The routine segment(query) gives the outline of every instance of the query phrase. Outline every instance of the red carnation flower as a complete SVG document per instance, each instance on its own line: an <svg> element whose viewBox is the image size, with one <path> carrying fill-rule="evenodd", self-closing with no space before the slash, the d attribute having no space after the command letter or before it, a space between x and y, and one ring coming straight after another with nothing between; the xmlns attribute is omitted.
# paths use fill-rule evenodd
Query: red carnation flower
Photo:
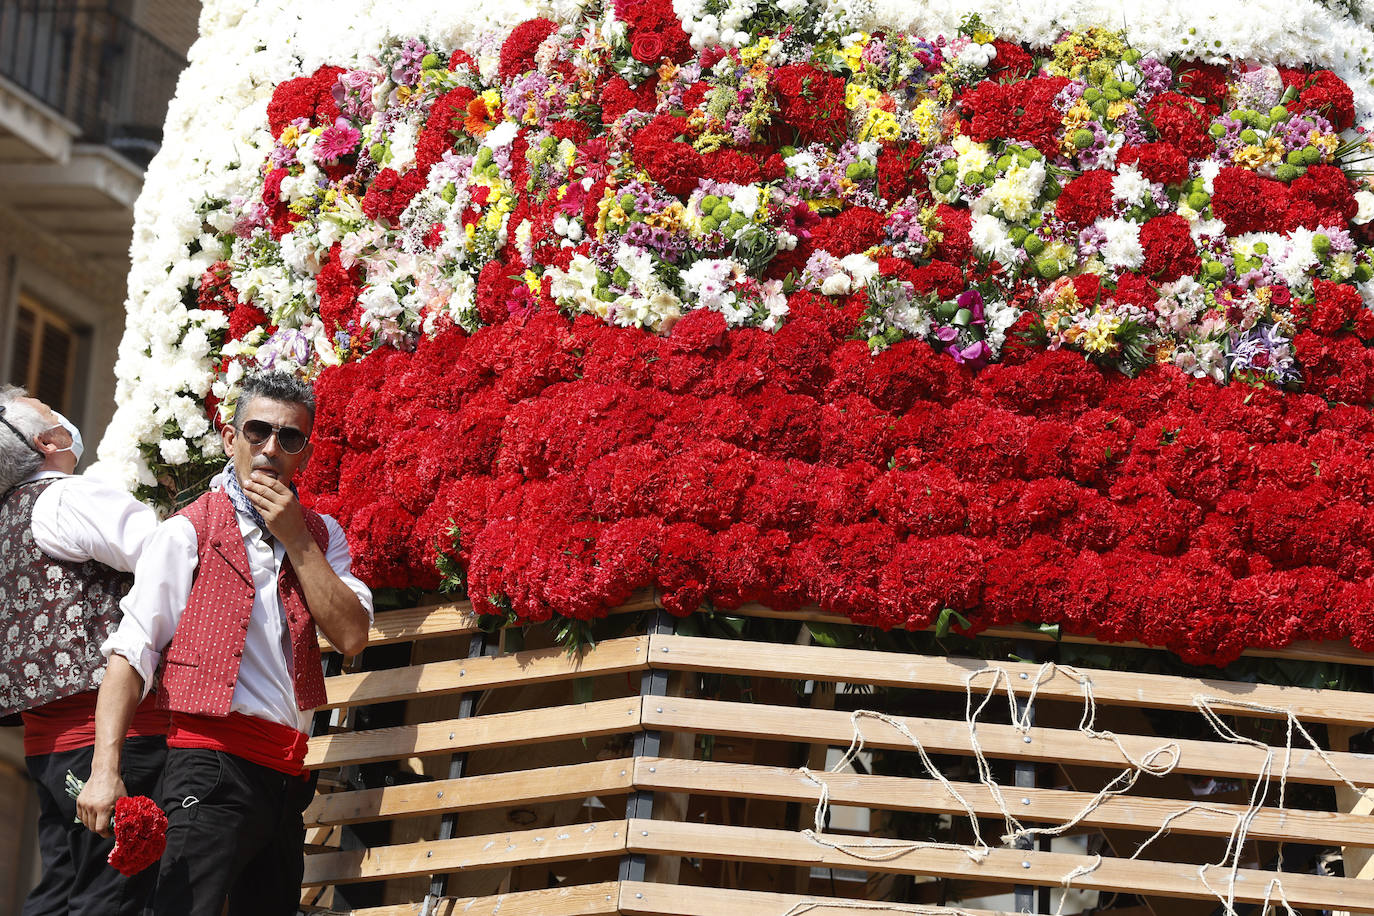
<svg viewBox="0 0 1374 916"><path fill-rule="evenodd" d="M1249 170L1233 166L1222 167L1213 184L1212 207L1214 215L1225 223L1229 235L1239 235L1247 232L1276 230L1288 208L1291 198L1289 188L1281 182L1264 178Z"/></svg>
<svg viewBox="0 0 1374 916"><path fill-rule="evenodd" d="M380 222L394 223L416 194L424 188L425 178L418 170L408 171L403 177L391 169L383 169L372 182L360 204L366 215Z"/></svg>
<svg viewBox="0 0 1374 916"><path fill-rule="evenodd" d="M1329 119L1338 130L1346 130L1354 125L1354 103L1352 91L1344 81L1330 70L1322 69L1314 72L1300 92L1296 103L1297 107L1318 113Z"/></svg>
<svg viewBox="0 0 1374 916"><path fill-rule="evenodd" d="M357 264L351 272L342 266L340 259L341 246L336 243L330 250L326 261L316 279L316 286L320 304L319 309L327 333L332 337L336 331L346 328L348 324L357 322L361 313L358 302L358 288L355 276L361 267Z"/></svg>
<svg viewBox="0 0 1374 916"><path fill-rule="evenodd" d="M1230 79L1230 68L1226 65L1204 63L1193 61L1183 66L1177 73L1177 83L1184 92L1208 102L1219 104L1226 100Z"/></svg>
<svg viewBox="0 0 1374 916"><path fill-rule="evenodd" d="M161 859L166 846L167 816L153 800L145 796L126 796L116 800L113 818L115 839L115 844L108 857L108 864L125 876L134 876Z"/></svg>
<svg viewBox="0 0 1374 916"><path fill-rule="evenodd" d="M778 68L773 75L773 87L781 119L796 132L796 146L817 143L839 143L847 133L847 113L844 106L844 81L841 77L827 73L805 63L794 63Z"/></svg>
<svg viewBox="0 0 1374 916"><path fill-rule="evenodd" d="M1074 226L1082 227L1090 225L1099 218L1110 215L1113 208L1112 186L1113 174L1106 170L1096 169L1085 172L1065 185L1056 202L1056 213L1060 219Z"/></svg>
<svg viewBox="0 0 1374 916"><path fill-rule="evenodd" d="M502 46L499 59L498 72L500 80L508 80L535 67L534 56L541 43L558 29L556 22L543 18L534 18L521 23L513 29Z"/></svg>
<svg viewBox="0 0 1374 916"><path fill-rule="evenodd" d="M1177 214L1172 213L1149 219L1140 229L1139 238L1145 254L1145 262L1140 272L1157 283L1171 282L1184 275L1195 275L1202 267L1191 235L1188 221Z"/></svg>
<svg viewBox="0 0 1374 916"><path fill-rule="evenodd" d="M1167 185L1183 184L1189 177L1189 158L1180 150L1168 142L1153 142L1135 146L1124 146L1118 154L1117 160L1118 164L1136 164L1142 174L1151 181Z"/></svg>
<svg viewBox="0 0 1374 916"><path fill-rule="evenodd" d="M298 119L304 119L316 124L332 123L340 112L332 94L333 86L344 71L341 67L325 66L316 70L312 75L284 81L277 86L268 105L268 122L273 137L279 137L287 125Z"/></svg>
<svg viewBox="0 0 1374 916"><path fill-rule="evenodd" d="M1290 230L1299 227L1314 229L1322 226L1344 228L1359 210L1348 177L1341 168L1331 165L1313 165L1290 185L1292 204L1287 208L1284 226Z"/></svg>
<svg viewBox="0 0 1374 916"><path fill-rule="evenodd" d="M1313 282L1314 302L1309 306L1300 307L1305 314L1308 329L1321 334L1334 334L1355 320L1361 312L1366 312L1360 292L1351 285L1318 279Z"/></svg>
<svg viewBox="0 0 1374 916"><path fill-rule="evenodd" d="M1030 75L1034 67L1034 58L1021 45L999 38L992 41L997 54L988 73L1003 80L1022 80Z"/></svg>
<svg viewBox="0 0 1374 916"><path fill-rule="evenodd" d="M1203 158L1211 152L1215 145L1207 132L1214 111L1206 105L1176 92L1165 92L1157 95L1147 104L1146 115L1161 139L1172 144L1191 158Z"/></svg>

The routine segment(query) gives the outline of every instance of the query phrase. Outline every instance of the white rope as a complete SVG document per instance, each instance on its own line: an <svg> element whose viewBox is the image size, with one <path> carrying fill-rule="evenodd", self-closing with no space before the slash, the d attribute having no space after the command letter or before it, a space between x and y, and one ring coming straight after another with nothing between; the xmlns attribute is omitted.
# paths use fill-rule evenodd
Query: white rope
<svg viewBox="0 0 1374 916"><path fill-rule="evenodd" d="M1061 836L1074 828L1110 799L1130 791L1142 775L1161 777L1175 771L1181 760L1181 746L1169 740L1137 758L1114 732L1096 729L1097 706L1091 679L1075 669L1046 662L1030 681L1024 703L1018 703L1015 686L1006 668L989 665L965 676L965 722L980 784L987 788L1003 817L1006 833L999 839L1008 847L1029 845L1037 838ZM1041 687L1060 673L1077 683L1084 704L1077 731L1090 738L1110 742L1127 765L1065 823L1051 827L1025 827L1008 806L977 736L977 723L999 690L1006 695L1012 728L1024 736L1032 729L1034 705ZM1238 733L1223 721L1214 706L1246 709L1286 720L1286 739L1278 771L1277 807L1280 817L1285 809L1287 781L1293 761L1295 735L1299 735L1341 782L1357 793L1363 792L1335 763L1290 709L1196 694L1192 703L1221 740L1253 747L1265 753L1246 807L1239 813L1196 802L1167 815L1158 829L1129 856L1134 860L1157 839L1168 833L1175 820L1198 811L1235 819L1221 861L1197 867L1201 884L1221 902L1226 916L1236 916L1235 899L1241 857L1254 820L1263 812L1275 774L1276 748ZM804 766L799 772L820 788L813 828L801 831L812 842L866 861L885 861L918 849L959 850L979 864L992 853L981 833L976 810L935 765L918 737L901 720L880 712L860 709L851 713L852 741L844 754L828 774L842 773L866 747L861 720L874 719L897 731L914 747L924 768L968 816L974 840L972 844L892 840L841 841L822 835L831 804L829 782ZM1288 916L1298 916L1284 893L1281 877L1274 877L1266 886L1261 913L1267 914L1276 896ZM1054 916L1061 916L1074 879L1095 872L1103 862L1099 853L1092 863L1074 868L1060 881L1065 890ZM887 904L846 907L926 914L952 912L948 910ZM805 900L783 915L791 916L839 904ZM1225 867L1227 876L1224 891L1212 886L1207 871ZM975 682L987 674L993 678L975 703ZM1280 843L1277 869L1283 871L1283 847Z"/></svg>

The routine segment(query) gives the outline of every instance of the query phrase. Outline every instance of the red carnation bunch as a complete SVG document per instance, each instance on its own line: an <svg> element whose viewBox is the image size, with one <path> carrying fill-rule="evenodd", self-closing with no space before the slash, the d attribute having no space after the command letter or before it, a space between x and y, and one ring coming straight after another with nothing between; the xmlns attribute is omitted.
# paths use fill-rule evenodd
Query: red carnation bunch
<svg viewBox="0 0 1374 916"><path fill-rule="evenodd" d="M1343 170L1333 165L1312 165L1290 185L1292 202L1286 210L1285 226L1289 229L1300 227L1315 229L1321 227L1345 227L1359 210L1348 178Z"/></svg>
<svg viewBox="0 0 1374 916"><path fill-rule="evenodd" d="M1222 168L1214 180L1211 204L1214 215L1225 223L1228 234L1238 235L1248 232L1275 230L1281 223L1291 200L1288 186L1280 182L1262 177L1249 170L1234 166L1227 166Z"/></svg>
<svg viewBox="0 0 1374 916"><path fill-rule="evenodd" d="M1341 78L1329 70L1316 70L1309 79L1300 84L1302 87L1297 100L1297 107L1317 113L1329 119L1338 130L1347 130L1354 125L1354 103L1352 91Z"/></svg>
<svg viewBox="0 0 1374 916"><path fill-rule="evenodd" d="M686 198L695 188L698 180L706 174L705 160L690 144L677 139L686 129L686 118L661 114L643 128L635 133L632 145L634 161L671 194Z"/></svg>
<svg viewBox="0 0 1374 916"><path fill-rule="evenodd" d="M502 45L499 59L498 72L500 80L507 80L535 68L534 56L541 43L558 29L557 24L549 19L541 18L534 18L521 23L515 27Z"/></svg>
<svg viewBox="0 0 1374 916"><path fill-rule="evenodd" d="M1306 318L1308 328L1316 333L1334 335L1347 325L1353 322L1360 313L1366 311L1359 290L1352 286L1318 279L1313 282L1314 300L1309 306L1299 306L1299 314Z"/></svg>
<svg viewBox="0 0 1374 916"><path fill-rule="evenodd" d="M1034 58L1020 44L998 38L992 42L997 52L988 73L1002 81L1019 80L1024 79L1030 75L1034 68Z"/></svg>
<svg viewBox="0 0 1374 916"><path fill-rule="evenodd" d="M160 860L166 847L167 816L153 800L145 796L126 796L116 800L113 821L116 842L108 857L108 864L125 876L134 876Z"/></svg>
<svg viewBox="0 0 1374 916"><path fill-rule="evenodd" d="M1135 164L1142 174L1151 181L1167 185L1179 185L1189 179L1189 161L1186 154L1172 144L1165 142L1151 142L1146 144L1125 146L1118 152L1117 161L1119 165Z"/></svg>
<svg viewBox="0 0 1374 916"><path fill-rule="evenodd" d="M316 287L320 305L319 311L327 332L331 337L338 331L346 328L351 323L356 325L361 313L358 301L359 290L355 276L359 271L358 264L351 270L345 269L341 262L341 246L336 243L330 250L326 261L316 278Z"/></svg>
<svg viewBox="0 0 1374 916"><path fill-rule="evenodd" d="M1065 222L1078 227L1088 226L1098 219L1110 215L1114 206L1112 193L1113 173L1102 169L1094 169L1083 173L1065 185L1056 201L1055 214Z"/></svg>
<svg viewBox="0 0 1374 916"><path fill-rule="evenodd" d="M1063 116L1053 105L1054 99L1069 81L1062 77L1037 77L1001 85L987 79L958 100L969 118L969 135L978 142L987 142L1000 137L1013 138L1032 145L1046 155L1053 155L1057 152L1059 136L1063 129Z"/></svg>
<svg viewBox="0 0 1374 916"><path fill-rule="evenodd" d="M1153 126L1161 139L1173 145L1192 158L1203 158L1211 152L1215 145L1207 132L1212 118L1215 113L1212 108L1189 97L1171 91L1157 94L1146 107L1146 117Z"/></svg>
<svg viewBox="0 0 1374 916"><path fill-rule="evenodd" d="M466 87L458 87L439 96L434 102L416 143L416 170L426 176L430 168L441 159L444 153L453 149L455 141L462 132L465 119L468 115L468 105L476 98L476 94Z"/></svg>
<svg viewBox="0 0 1374 916"><path fill-rule="evenodd" d="M603 124L610 124L617 120L630 110L650 112L656 107L657 99L655 91L658 80L654 77L632 90L624 77L616 76L606 82L602 87L600 101Z"/></svg>
<svg viewBox="0 0 1374 916"><path fill-rule="evenodd" d="M845 84L842 78L805 63L794 63L778 68L773 75L773 89L781 120L796 132L796 146L817 143L838 143L847 133L847 112L844 105Z"/></svg>
<svg viewBox="0 0 1374 916"><path fill-rule="evenodd" d="M1184 65L1176 74L1176 82L1180 89L1190 95L1210 103L1220 104L1226 101L1231 70L1228 65L1204 63L1193 61Z"/></svg>
<svg viewBox="0 0 1374 916"><path fill-rule="evenodd" d="M1149 219L1140 228L1139 239L1145 254L1145 261L1139 272L1157 283L1171 282L1182 276L1195 274L1201 270L1200 259L1190 233L1190 225L1186 219L1174 212Z"/></svg>
<svg viewBox="0 0 1374 916"><path fill-rule="evenodd" d="M394 224L410 202L425 187L425 176L418 170L411 170L402 176L392 169L383 169L372 182L361 202L361 207L365 214L374 220Z"/></svg>
<svg viewBox="0 0 1374 916"><path fill-rule="evenodd" d="M811 246L813 250L825 250L836 257L840 257L863 252L881 243L884 237L885 215L868 207L857 206L845 209L838 215L820 220L812 229Z"/></svg>
<svg viewBox="0 0 1374 916"><path fill-rule="evenodd" d="M287 80L277 85L269 102L267 113L270 130L274 137L279 137L287 125L298 119L305 119L317 125L331 123L341 114L332 94L333 87L344 70L335 66L322 66L310 76Z"/></svg>

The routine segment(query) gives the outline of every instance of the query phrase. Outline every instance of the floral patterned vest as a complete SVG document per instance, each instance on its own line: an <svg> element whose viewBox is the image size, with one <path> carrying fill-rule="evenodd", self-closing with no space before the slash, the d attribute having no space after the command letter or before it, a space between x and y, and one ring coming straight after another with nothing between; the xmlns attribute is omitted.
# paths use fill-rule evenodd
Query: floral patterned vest
<svg viewBox="0 0 1374 916"><path fill-rule="evenodd" d="M0 497L0 717L5 717L98 687L104 676L105 662L99 647L121 620L119 602L132 584L133 577L92 560L80 564L56 560L41 552L30 529L34 502L58 478L48 478L17 485Z"/></svg>

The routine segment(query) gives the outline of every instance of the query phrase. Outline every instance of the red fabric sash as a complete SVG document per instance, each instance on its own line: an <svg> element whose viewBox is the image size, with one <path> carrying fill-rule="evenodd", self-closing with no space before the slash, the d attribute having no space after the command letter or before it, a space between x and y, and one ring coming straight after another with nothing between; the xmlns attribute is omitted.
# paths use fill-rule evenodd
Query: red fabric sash
<svg viewBox="0 0 1374 916"><path fill-rule="evenodd" d="M302 775L308 736L291 727L235 712L223 717L197 715L173 712L166 744L172 748L218 750L289 775Z"/></svg>
<svg viewBox="0 0 1374 916"><path fill-rule="evenodd" d="M97 690L90 690L26 711L22 715L24 726L24 753L26 757L69 751L92 745L95 739L95 714ZM150 692L138 706L128 732L129 737L160 735L166 734L168 729L167 712L157 709L157 696Z"/></svg>

